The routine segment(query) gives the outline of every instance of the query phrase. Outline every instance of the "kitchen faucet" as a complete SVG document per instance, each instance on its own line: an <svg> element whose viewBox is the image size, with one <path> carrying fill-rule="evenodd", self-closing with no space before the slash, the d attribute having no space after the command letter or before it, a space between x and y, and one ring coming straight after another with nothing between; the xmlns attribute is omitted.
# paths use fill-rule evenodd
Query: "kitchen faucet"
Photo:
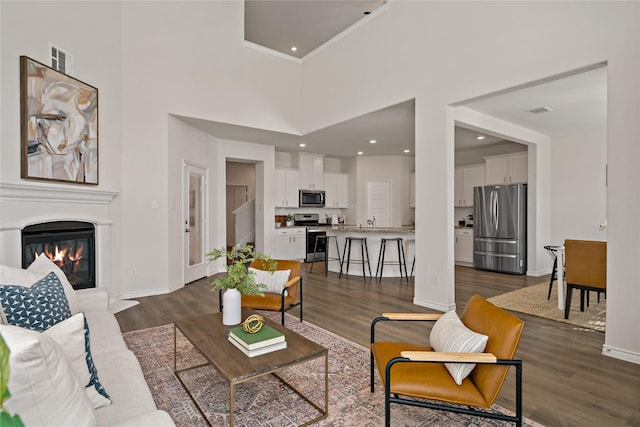
<svg viewBox="0 0 640 427"><path fill-rule="evenodd" d="M374 215L372 218L373 219L367 219L366 222L367 226L371 226L374 230L376 227L376 220Z"/></svg>

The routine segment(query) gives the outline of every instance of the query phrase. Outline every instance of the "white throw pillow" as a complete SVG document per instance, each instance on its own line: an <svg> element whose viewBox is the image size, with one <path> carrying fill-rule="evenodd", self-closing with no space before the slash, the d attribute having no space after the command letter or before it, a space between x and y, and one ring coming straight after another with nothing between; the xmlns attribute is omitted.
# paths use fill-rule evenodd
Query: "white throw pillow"
<svg viewBox="0 0 640 427"><path fill-rule="evenodd" d="M81 311L80 304L76 295L75 291L62 270L52 261L45 255L43 254L37 257L27 269L28 271L43 273L47 274L53 271L58 277L64 288L65 294L67 298L70 310L72 315Z"/></svg>
<svg viewBox="0 0 640 427"><path fill-rule="evenodd" d="M277 270L272 273L267 270L262 270L249 267L249 271L254 274L254 281L257 283L266 285L265 292L281 294L285 283L288 281L291 270Z"/></svg>
<svg viewBox="0 0 640 427"><path fill-rule="evenodd" d="M42 333L54 339L61 348L66 358L81 384L86 386L89 382L90 376L86 361L84 327L84 315L79 313L51 327Z"/></svg>
<svg viewBox="0 0 640 427"><path fill-rule="evenodd" d="M65 357L61 348L52 338L42 333L11 325L0 325L0 332L10 350L9 364L10 370L8 385L11 396L4 404L10 413L19 415L24 424L29 427L70 426L95 426L96 422L92 406L82 386Z"/></svg>
<svg viewBox="0 0 640 427"><path fill-rule="evenodd" d="M458 317L455 311L451 311L446 313L437 320L432 329L430 336L430 345L436 352L442 352L480 353L484 351L488 340L488 336L477 333L467 328ZM445 366L453 378L457 385L461 385L463 380L469 375L474 368L476 364L464 363L446 363Z"/></svg>
<svg viewBox="0 0 640 427"><path fill-rule="evenodd" d="M97 378L97 372L90 353L90 346L87 338L88 332L86 328L84 313L79 313L51 327L42 333L54 339L62 349L65 356L80 382L85 387L85 391L94 408L111 405L111 400L99 393L97 389L101 387ZM93 374L96 378L92 384L91 382ZM94 384L98 381L98 385Z"/></svg>

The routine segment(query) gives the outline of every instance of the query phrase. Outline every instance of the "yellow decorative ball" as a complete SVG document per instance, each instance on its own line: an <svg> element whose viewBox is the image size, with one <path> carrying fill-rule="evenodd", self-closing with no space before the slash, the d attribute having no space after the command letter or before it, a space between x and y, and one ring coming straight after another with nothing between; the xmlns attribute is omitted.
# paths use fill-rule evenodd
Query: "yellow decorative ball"
<svg viewBox="0 0 640 427"><path fill-rule="evenodd" d="M243 329L245 332L253 334L259 332L265 323L262 315L254 314L247 317L246 319L242 324Z"/></svg>

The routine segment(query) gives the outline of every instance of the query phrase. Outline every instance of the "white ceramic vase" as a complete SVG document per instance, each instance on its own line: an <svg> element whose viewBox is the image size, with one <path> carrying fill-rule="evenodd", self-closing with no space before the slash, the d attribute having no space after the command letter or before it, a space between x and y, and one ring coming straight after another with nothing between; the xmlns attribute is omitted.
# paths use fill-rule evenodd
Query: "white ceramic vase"
<svg viewBox="0 0 640 427"><path fill-rule="evenodd" d="M234 288L230 288L225 291L222 296L223 300L223 325L236 325L241 323L241 294L238 290Z"/></svg>

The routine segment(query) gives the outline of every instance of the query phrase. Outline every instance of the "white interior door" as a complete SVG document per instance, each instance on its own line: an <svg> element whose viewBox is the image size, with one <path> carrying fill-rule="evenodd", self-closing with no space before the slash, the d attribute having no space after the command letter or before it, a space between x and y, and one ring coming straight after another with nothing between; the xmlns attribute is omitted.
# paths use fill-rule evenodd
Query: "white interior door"
<svg viewBox="0 0 640 427"><path fill-rule="evenodd" d="M204 256L205 252L207 223L206 222L208 206L206 201L207 169L185 161L183 171L183 226L184 242L183 249L184 283L189 283L206 276L206 261Z"/></svg>
<svg viewBox="0 0 640 427"><path fill-rule="evenodd" d="M392 201L391 188L391 181L372 181L367 183L366 220L373 219L375 216L375 223L377 227L381 226L386 227L391 226L392 218L392 212L391 205Z"/></svg>

